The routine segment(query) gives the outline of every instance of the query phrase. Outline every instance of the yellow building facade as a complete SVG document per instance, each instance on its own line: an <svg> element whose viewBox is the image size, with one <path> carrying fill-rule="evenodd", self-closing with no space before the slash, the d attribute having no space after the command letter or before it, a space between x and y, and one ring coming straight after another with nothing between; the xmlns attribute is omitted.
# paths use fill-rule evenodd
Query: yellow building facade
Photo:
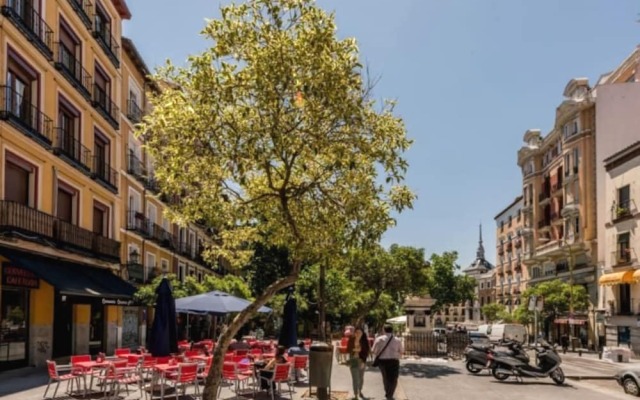
<svg viewBox="0 0 640 400"><path fill-rule="evenodd" d="M165 203L161 201L153 174L153 161L145 153L143 144L132 134L146 107L146 94L152 87L147 78L149 71L131 41L122 37L122 20L132 17L124 0L3 0L0 4L0 259L0 370L28 365L43 365L45 360L102 351L110 353L117 347L135 346L145 342L145 311L131 303L135 285L148 282L157 274L173 272L183 279L190 275L200 280L214 271L202 261L201 253L209 237L205 228L198 226L178 227L163 217Z"/></svg>

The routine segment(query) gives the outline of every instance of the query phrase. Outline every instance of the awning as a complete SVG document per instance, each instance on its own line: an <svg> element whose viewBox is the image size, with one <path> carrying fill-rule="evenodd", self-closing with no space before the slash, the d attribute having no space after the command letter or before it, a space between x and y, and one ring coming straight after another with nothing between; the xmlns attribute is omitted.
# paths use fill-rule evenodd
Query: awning
<svg viewBox="0 0 640 400"><path fill-rule="evenodd" d="M130 284L106 269L81 264L27 253L20 251L2 248L0 252L4 257L10 260L9 264L29 271L53 286L62 294L66 295L98 298L102 298L104 304L129 304L136 289Z"/></svg>
<svg viewBox="0 0 640 400"><path fill-rule="evenodd" d="M640 282L640 269L633 271L633 280L635 283Z"/></svg>
<svg viewBox="0 0 640 400"><path fill-rule="evenodd" d="M605 286L610 286L620 284L628 283L630 284L635 283L634 276L634 270L628 270L630 271L615 272L602 275L599 279L599 284Z"/></svg>

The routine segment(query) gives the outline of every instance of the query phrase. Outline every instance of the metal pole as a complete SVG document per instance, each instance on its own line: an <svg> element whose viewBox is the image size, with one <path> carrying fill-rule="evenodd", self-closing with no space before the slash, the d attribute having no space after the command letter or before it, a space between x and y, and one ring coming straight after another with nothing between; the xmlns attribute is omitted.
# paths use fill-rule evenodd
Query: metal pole
<svg viewBox="0 0 640 400"><path fill-rule="evenodd" d="M534 309L534 345L537 345L538 337L538 317L537 304L537 300Z"/></svg>

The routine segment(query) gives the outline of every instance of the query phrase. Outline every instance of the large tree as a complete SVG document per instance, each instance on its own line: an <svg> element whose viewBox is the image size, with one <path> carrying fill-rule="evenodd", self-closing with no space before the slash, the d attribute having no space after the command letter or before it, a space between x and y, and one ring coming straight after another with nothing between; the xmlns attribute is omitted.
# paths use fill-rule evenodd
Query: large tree
<svg viewBox="0 0 640 400"><path fill-rule="evenodd" d="M204 399L216 398L222 368L223 354L233 336L248 319L278 291L295 283L304 261L319 259L356 243L375 242L394 222L391 213L411 206L415 196L402 182L408 165L402 154L410 145L402 120L395 115L393 102L375 103L361 65L355 39L337 39L334 16L326 13L311 0L251 0L246 3L223 6L220 19L208 21L202 33L211 41L211 47L189 58L184 68L168 64L155 78L165 90L151 97L152 111L138 130L156 164L155 172L163 194L177 199L168 215L178 222L200 221L213 228L214 244L205 254L211 260L223 257L235 266L246 265L252 254L251 241L287 249L291 267L288 274L265 288L250 306L236 316L219 338L213 365L205 384Z"/></svg>
<svg viewBox="0 0 640 400"><path fill-rule="evenodd" d="M524 291L523 296L523 305L528 304L530 297L535 295L538 299L543 299L543 308L541 312L543 316L558 315L569 312L571 308L575 311L586 311L589 304L589 296L584 286L578 285L572 285L559 279L555 279L540 283Z"/></svg>

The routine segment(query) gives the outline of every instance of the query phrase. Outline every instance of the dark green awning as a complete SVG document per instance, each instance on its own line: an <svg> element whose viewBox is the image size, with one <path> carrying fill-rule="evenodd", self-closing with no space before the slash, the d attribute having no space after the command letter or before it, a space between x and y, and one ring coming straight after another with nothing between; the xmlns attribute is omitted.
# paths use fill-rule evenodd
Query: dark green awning
<svg viewBox="0 0 640 400"><path fill-rule="evenodd" d="M130 284L106 269L24 252L0 247L0 255L10 260L9 264L29 271L53 286L62 294L74 296L98 297L108 300L131 300L136 288Z"/></svg>

